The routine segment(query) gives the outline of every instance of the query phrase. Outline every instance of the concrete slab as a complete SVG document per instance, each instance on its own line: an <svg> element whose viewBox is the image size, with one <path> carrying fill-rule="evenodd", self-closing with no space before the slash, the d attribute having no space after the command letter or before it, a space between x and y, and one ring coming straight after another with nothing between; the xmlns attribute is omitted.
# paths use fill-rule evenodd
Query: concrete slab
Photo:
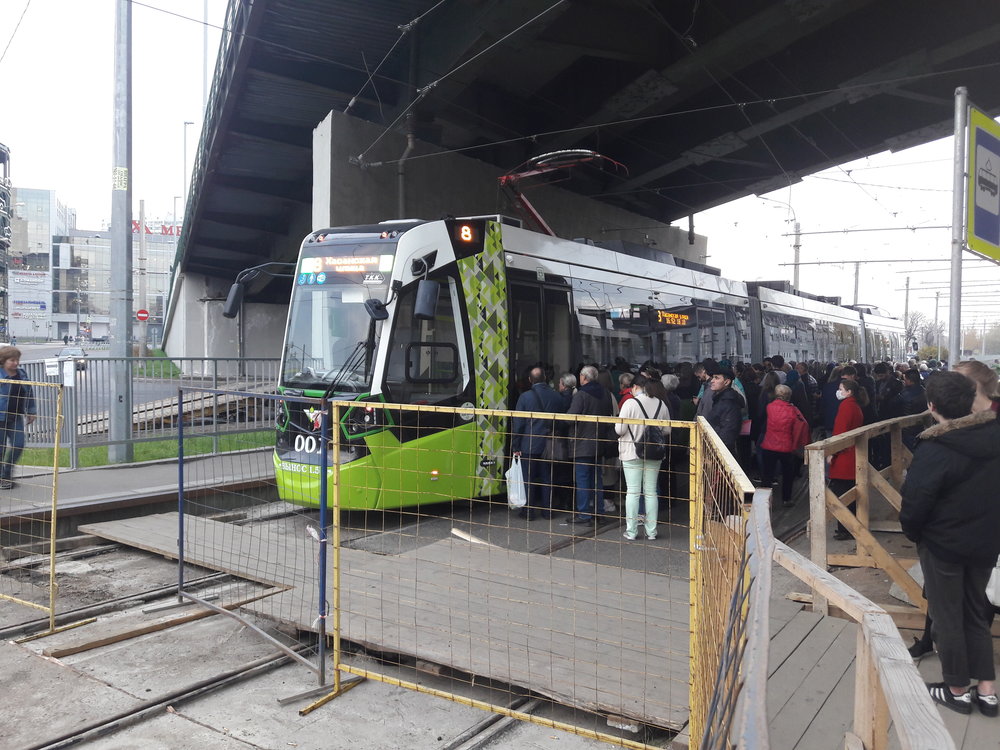
<svg viewBox="0 0 1000 750"><path fill-rule="evenodd" d="M24 646L9 642L0 643L0 672L4 680L3 720L0 724L0 746L9 750L36 746L81 729L95 722L141 705L142 701L106 683L58 661L40 656Z"/></svg>

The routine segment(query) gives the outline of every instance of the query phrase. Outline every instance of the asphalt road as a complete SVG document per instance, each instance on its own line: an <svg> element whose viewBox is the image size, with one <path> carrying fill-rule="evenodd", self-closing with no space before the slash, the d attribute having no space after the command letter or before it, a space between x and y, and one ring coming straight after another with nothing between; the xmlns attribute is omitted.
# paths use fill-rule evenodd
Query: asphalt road
<svg viewBox="0 0 1000 750"><path fill-rule="evenodd" d="M77 371L75 381L77 390L76 395L80 416L104 412L109 409L112 398L111 371L111 362L105 360L110 354L106 348L98 349L84 348L89 360L86 369ZM178 386L183 382L173 378L132 378L132 394L133 406L166 399L176 399ZM64 347L61 341L44 344L24 344L18 346L22 353L22 365L39 362L56 357Z"/></svg>

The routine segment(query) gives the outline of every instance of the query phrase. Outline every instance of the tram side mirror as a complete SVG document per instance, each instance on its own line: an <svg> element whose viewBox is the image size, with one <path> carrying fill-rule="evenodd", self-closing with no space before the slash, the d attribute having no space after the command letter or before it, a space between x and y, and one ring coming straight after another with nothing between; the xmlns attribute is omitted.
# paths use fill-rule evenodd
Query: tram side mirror
<svg viewBox="0 0 1000 750"><path fill-rule="evenodd" d="M425 279L418 281L416 296L414 307L414 317L419 320L434 320L439 290L439 282Z"/></svg>
<svg viewBox="0 0 1000 750"><path fill-rule="evenodd" d="M386 320L389 316L388 312L384 303L375 298L365 299L364 306L371 319L376 320Z"/></svg>
<svg viewBox="0 0 1000 750"><path fill-rule="evenodd" d="M223 316L227 318L235 318L238 314L242 304L244 293L244 285L238 282L232 285L227 296L223 309Z"/></svg>

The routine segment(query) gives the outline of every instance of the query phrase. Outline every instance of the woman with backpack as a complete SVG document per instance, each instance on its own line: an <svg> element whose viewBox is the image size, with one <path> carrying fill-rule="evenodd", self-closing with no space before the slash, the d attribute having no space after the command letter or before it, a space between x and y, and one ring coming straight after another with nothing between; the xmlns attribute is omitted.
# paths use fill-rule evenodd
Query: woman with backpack
<svg viewBox="0 0 1000 750"><path fill-rule="evenodd" d="M645 530L647 539L655 539L657 532L658 500L657 483L661 463L666 454L669 427L632 425L618 422L615 429L619 437L619 452L626 483L626 497L625 508L626 530L623 536L630 541L637 539L640 495L645 498ZM667 420L671 418L667 405L660 399L647 394L647 387L652 381L640 373L632 383L632 398L625 401L619 416L625 419L648 419Z"/></svg>

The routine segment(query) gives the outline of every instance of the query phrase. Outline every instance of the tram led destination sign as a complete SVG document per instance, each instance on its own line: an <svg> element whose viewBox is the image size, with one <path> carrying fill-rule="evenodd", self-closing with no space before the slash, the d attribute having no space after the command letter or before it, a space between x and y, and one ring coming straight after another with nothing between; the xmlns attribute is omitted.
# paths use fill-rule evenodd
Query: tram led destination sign
<svg viewBox="0 0 1000 750"><path fill-rule="evenodd" d="M359 273L366 274L379 271L391 271L392 255L371 255L369 256L321 256L302 258L299 271L300 278L304 275L323 275L333 273Z"/></svg>
<svg viewBox="0 0 1000 750"><path fill-rule="evenodd" d="M690 324L690 315L681 313L672 312L665 310L653 310L655 317L653 322L667 326L686 326Z"/></svg>

